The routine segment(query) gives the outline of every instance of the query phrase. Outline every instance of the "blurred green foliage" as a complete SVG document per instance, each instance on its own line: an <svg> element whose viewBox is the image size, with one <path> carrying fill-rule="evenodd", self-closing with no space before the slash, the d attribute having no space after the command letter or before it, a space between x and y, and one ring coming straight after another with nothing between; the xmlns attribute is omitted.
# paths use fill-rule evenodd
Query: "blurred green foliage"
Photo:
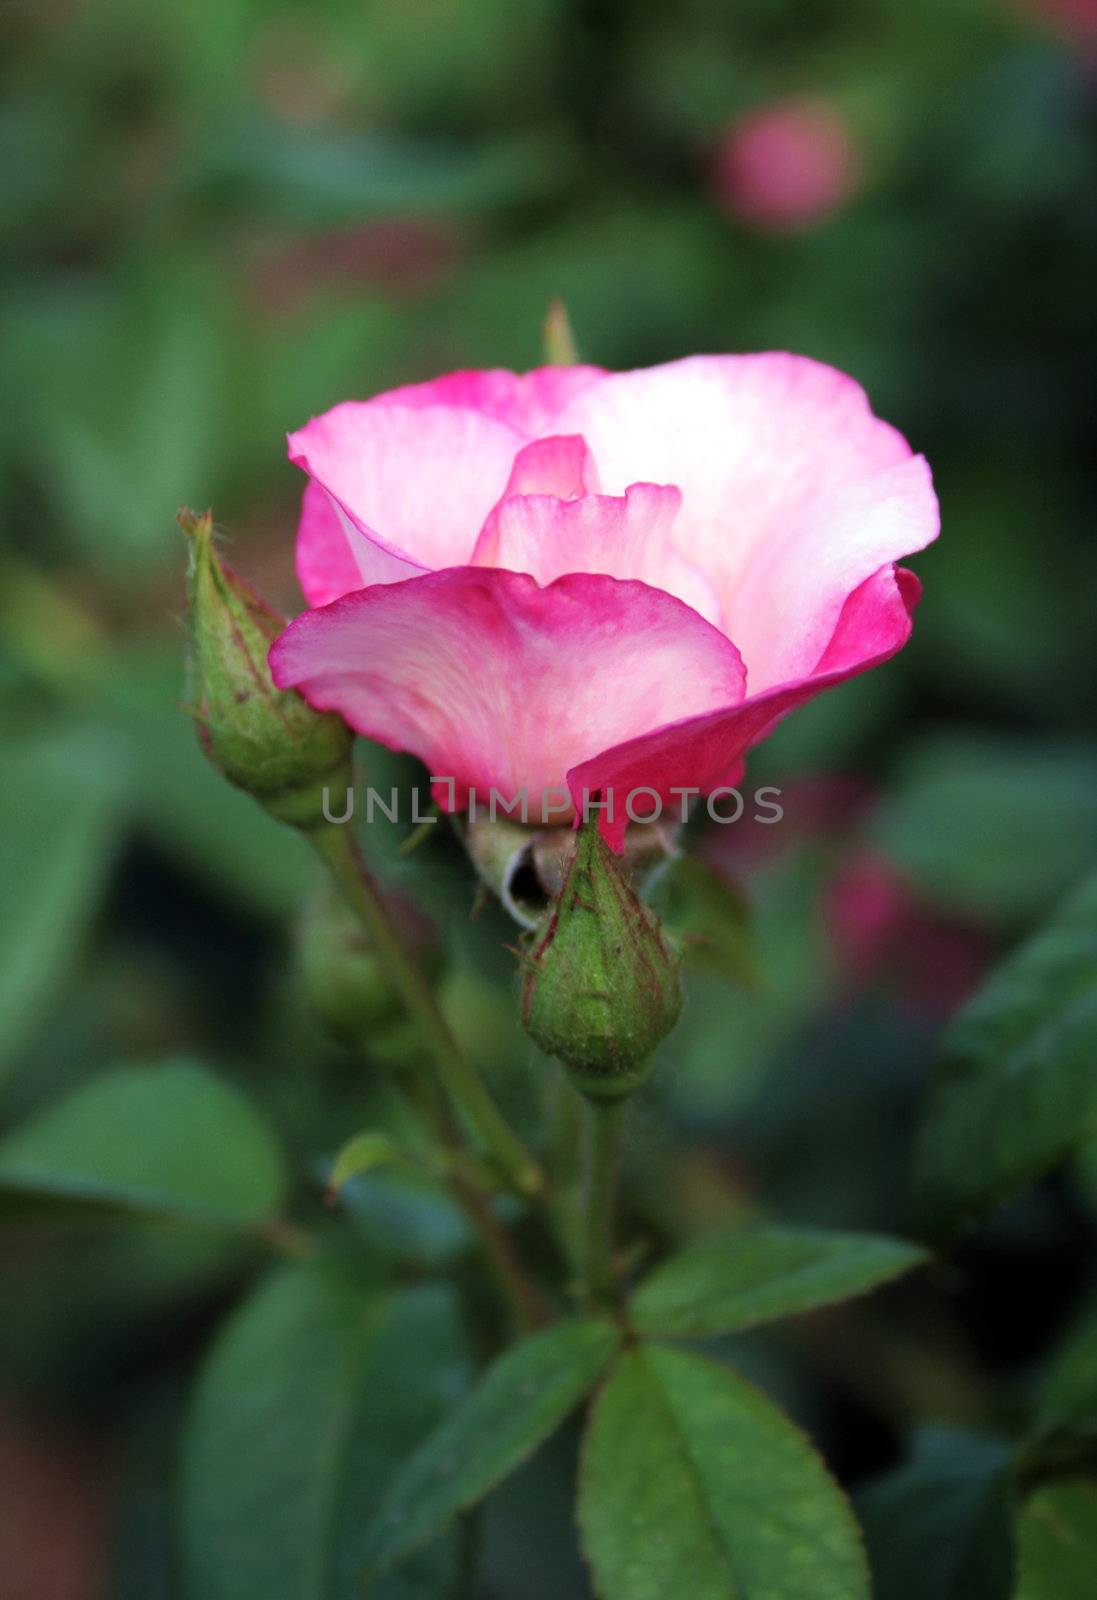
<svg viewBox="0 0 1097 1600"><path fill-rule="evenodd" d="M382 1172L352 1180L339 1224L318 1205L329 1156L361 1125L399 1122L388 1083L405 1043L378 1038L364 1062L320 1038L292 974L292 916L313 879L306 848L205 767L183 711L179 502L214 505L238 567L290 612L297 483L280 436L329 404L461 365L536 365L549 298L564 297L584 359L624 367L697 351L788 347L846 367L932 462L945 515L942 542L916 564L927 587L912 646L891 665L800 712L759 752L750 774L786 791L783 827L697 843L712 873L684 928L715 914L731 978L762 974L748 990L699 961L686 1014L638 1111L626 1206L653 1251L707 1226L770 1210L796 1222L914 1230L909 1157L939 1023L982 968L1048 918L1060 896L1097 861L1097 703L1092 644L1097 564L1091 468L1097 264L1097 65L1081 41L1011 0L527 0L11 0L0 23L0 324L9 401L0 416L0 886L0 1413L54 1414L100 1454L64 1496L34 1486L20 1537L64 1546L90 1483L107 1474L112 1506L76 1597L175 1595L179 1535L171 1508L184 1399L221 1314L307 1225L353 1263L353 1288L285 1267L238 1310L200 1387L183 1499L209 1525L250 1495L248 1463L217 1430L218 1393L279 1360L298 1411L282 1416L277 1388L253 1392L302 1450L320 1452L309 1374L324 1373L320 1405L357 1440L365 1370L330 1367L363 1306L382 1387L428 1302L400 1281L441 1262L468 1273L464 1223L433 1185ZM746 1335L740 1363L814 1431L840 1477L858 1486L881 1600L1009 1597L1007 1464L1046 1449L1077 1474L1039 1489L1018 1524L1022 1600L1066 1599L1092 1510L1092 1430L1068 1429L1035 1375L1095 1286L1097 1144L994 1217L935 1275L795 1331ZM493 908L471 924L472 876L445 829L399 859L400 830L373 829L369 847L381 874L418 896L450 938L446 1009L525 1128L544 1126L551 1074L516 1028L509 928ZM858 193L812 229L767 236L726 212L712 182L712 152L732 118L787 94L827 96L846 117L864 169ZM583 1593L564 1506L575 1440L568 1434L486 1503L486 1600ZM429 1423L443 1375L460 1392L468 1352L448 1306L426 1320L445 1357L414 1418L358 1442L357 1483L374 1487ZM895 867L894 949L877 929L868 962L831 912L834 886L868 851ZM247 1228L205 1227L183 1214L213 1168L242 1194ZM179 1160L172 1205L152 1205L140 1156L160 1147ZM269 1600L296 1596L287 1567L259 1541L254 1572ZM252 1227L251 1185L267 1211L285 1166L294 1226ZM213 1594L210 1542L185 1548L186 1597ZM362 757L376 786L418 781L414 765L370 749ZM61 1203L77 1172L101 1197L94 1218ZM854 779L856 803L817 804L818 786ZM446 1540L425 1552L427 1578L461 1559ZM1092 1068L1088 1012L1071 1049ZM358 1537L341 1507L339 1561ZM0 1514L0 1592L11 1537ZM224 1478L194 1476L206 1455Z"/></svg>

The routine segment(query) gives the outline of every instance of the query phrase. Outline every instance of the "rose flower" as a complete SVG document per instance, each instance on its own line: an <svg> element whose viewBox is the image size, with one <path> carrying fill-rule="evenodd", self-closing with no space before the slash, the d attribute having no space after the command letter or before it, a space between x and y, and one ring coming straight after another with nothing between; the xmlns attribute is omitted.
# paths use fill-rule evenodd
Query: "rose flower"
<svg viewBox="0 0 1097 1600"><path fill-rule="evenodd" d="M298 574L310 607L271 648L276 684L296 688L318 709L338 711L359 733L424 761L445 804L528 795L530 809L564 821L598 795L604 836L618 849L629 819L738 781L745 754L783 715L820 692L887 659L907 642L920 584L894 562L935 539L939 517L928 466L893 428L873 415L861 387L835 369L789 354L694 357L645 370L611 375L590 366L462 373L337 406L290 436L290 458L308 474L297 551Z"/></svg>

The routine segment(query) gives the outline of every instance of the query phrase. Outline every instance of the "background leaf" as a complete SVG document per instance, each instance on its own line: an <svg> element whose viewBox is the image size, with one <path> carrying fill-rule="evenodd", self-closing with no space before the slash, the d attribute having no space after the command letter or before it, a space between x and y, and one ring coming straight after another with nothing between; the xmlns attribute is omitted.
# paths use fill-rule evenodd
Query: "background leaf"
<svg viewBox="0 0 1097 1600"><path fill-rule="evenodd" d="M1070 1331L1051 1357L1043 1380L1037 1419L1038 1426L1046 1430L1067 1430L1097 1436L1097 1305L1091 1305L1088 1312Z"/></svg>
<svg viewBox="0 0 1097 1600"><path fill-rule="evenodd" d="M476 1502L541 1444L588 1392L612 1357L618 1336L610 1324L582 1319L551 1328L512 1347L490 1367L472 1392L404 1466L372 1522L366 1541L369 1567L376 1572L398 1561L447 1525L458 1512Z"/></svg>
<svg viewBox="0 0 1097 1600"><path fill-rule="evenodd" d="M584 1547L603 1600L660 1600L684 1590L695 1600L769 1600L770 1595L826 1595L828 1600L868 1600L869 1582L860 1537L847 1502L810 1445L784 1414L735 1373L695 1356L650 1345L624 1356L596 1403L584 1449L579 1508Z"/></svg>
<svg viewBox="0 0 1097 1600"><path fill-rule="evenodd" d="M652 902L670 932L683 941L685 962L752 991L760 989L764 981L754 954L750 909L742 893L729 880L714 873L695 857L684 852L669 863L652 895Z"/></svg>
<svg viewBox="0 0 1097 1600"><path fill-rule="evenodd" d="M1097 878L1093 878L1052 918L1051 922L1004 964L946 1032L939 1071L930 1096L920 1140L916 1179L922 1205L930 1223L940 1227L988 1206L1044 1172L1097 1133L1097 1076L1092 1069L1097 1050Z"/></svg>
<svg viewBox="0 0 1097 1600"><path fill-rule="evenodd" d="M891 793L872 823L872 838L935 904L1012 927L1044 912L1097 860L1097 760L1089 746L1039 748L968 730L961 736L946 732L926 739L906 755Z"/></svg>
<svg viewBox="0 0 1097 1600"><path fill-rule="evenodd" d="M482 1583L494 1600L590 1600L589 1576L578 1548L575 1526L575 1485L578 1467L579 1426L567 1424L491 1493L482 1506L476 1523Z"/></svg>
<svg viewBox="0 0 1097 1600"><path fill-rule="evenodd" d="M1009 1450L995 1439L958 1429L934 1428L917 1434L909 1460L859 1493L854 1501L866 1535L877 1600L1009 1600L1013 1578L1008 1481Z"/></svg>
<svg viewBox="0 0 1097 1600"><path fill-rule="evenodd" d="M631 1302L631 1319L640 1333L666 1337L700 1337L733 1332L862 1294L926 1261L926 1252L919 1247L899 1240L868 1234L846 1234L813 1229L747 1226L696 1240L651 1274L639 1287Z"/></svg>
<svg viewBox="0 0 1097 1600"><path fill-rule="evenodd" d="M71 1203L193 1222L250 1226L270 1218L282 1204L287 1180L282 1154L275 1137L248 1100L234 1087L193 1061L175 1060L151 1066L120 1067L97 1078L53 1106L41 1110L0 1142L0 1189L18 1200Z"/></svg>
<svg viewBox="0 0 1097 1600"><path fill-rule="evenodd" d="M365 1290L312 1267L284 1269L268 1280L233 1318L212 1350L200 1381L185 1441L181 1491L184 1600L355 1600L362 1594L366 1527L371 1511L406 1455L451 1407L468 1380L468 1358L458 1309L451 1291L441 1285L395 1291ZM404 1572L370 1589L371 1600L431 1600L451 1589L457 1553L451 1540L424 1550Z"/></svg>
<svg viewBox="0 0 1097 1600"><path fill-rule="evenodd" d="M78 950L111 868L123 817L125 753L114 739L86 730L29 740L6 751L0 798L0 881L4 885L3 914L0 918L0 1074L49 1001Z"/></svg>
<svg viewBox="0 0 1097 1600"><path fill-rule="evenodd" d="M1018 1522L1018 1581L1014 1600L1091 1600L1097 1568L1097 1483L1088 1478L1049 1484L1037 1490L1027 1502Z"/></svg>
<svg viewBox="0 0 1097 1600"><path fill-rule="evenodd" d="M270 817L247 795L225 782L201 752L192 721L180 708L185 695L180 636L163 643L136 642L114 658L99 682L95 711L125 738L130 748L136 811L143 832L220 899L283 918L293 912L314 884L315 871L307 845Z"/></svg>
<svg viewBox="0 0 1097 1600"><path fill-rule="evenodd" d="M340 1190L340 1202L357 1230L375 1252L393 1260L409 1260L437 1270L468 1251L473 1238L468 1224L444 1183L429 1173L397 1170L372 1172L350 1178Z"/></svg>

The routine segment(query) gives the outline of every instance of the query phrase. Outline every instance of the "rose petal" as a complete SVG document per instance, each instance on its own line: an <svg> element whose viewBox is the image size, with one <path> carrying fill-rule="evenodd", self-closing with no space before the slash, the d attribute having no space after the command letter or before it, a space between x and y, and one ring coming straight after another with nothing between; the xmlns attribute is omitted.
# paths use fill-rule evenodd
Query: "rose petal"
<svg viewBox="0 0 1097 1600"><path fill-rule="evenodd" d="M521 375L502 369L457 371L420 384L404 386L379 397L385 402L417 407L447 405L476 411L503 422L530 439L556 432L555 419L571 401L606 375L602 369L587 364L564 367L543 367Z"/></svg>
<svg viewBox="0 0 1097 1600"><path fill-rule="evenodd" d="M642 787L654 789L665 802L676 789L688 787L705 793L740 780L745 752L766 735L782 717L820 692L886 660L908 641L921 586L913 572L888 566L867 579L847 600L832 637L812 673L803 679L775 687L713 713L697 715L646 734L577 765L568 774L568 787L577 806L583 793L613 796L612 815L603 813L602 830L613 847L620 850L627 822L624 800Z"/></svg>
<svg viewBox="0 0 1097 1600"><path fill-rule="evenodd" d="M396 582L422 573L424 569L388 547L374 535L367 537L352 521L338 501L314 478L306 483L297 538L295 564L300 586L310 607L325 605L347 593L371 584Z"/></svg>
<svg viewBox="0 0 1097 1600"><path fill-rule="evenodd" d="M622 579L637 579L677 596L711 622L719 623L719 609L710 585L676 551L671 531L682 500L677 487L635 483L620 497L592 495L566 501L543 494L526 494L504 499L493 513L477 546L477 560L488 554L492 565L532 574L542 586L570 572L602 573Z"/></svg>
<svg viewBox="0 0 1097 1600"><path fill-rule="evenodd" d="M313 607L321 606L363 585L360 570L336 508L325 490L315 479L308 479L305 486L296 544L295 564L299 583L309 605Z"/></svg>
<svg viewBox="0 0 1097 1600"><path fill-rule="evenodd" d="M832 633L847 597L878 568L931 542L938 531L937 507L928 469L896 431L873 415L862 389L849 377L814 361L786 354L695 357L642 371L609 376L579 394L558 419L559 430L582 433L598 464L604 490L617 493L639 478L676 483L684 496L674 533L681 552L709 577L721 602L725 627L743 654L752 695L807 673Z"/></svg>
<svg viewBox="0 0 1097 1600"><path fill-rule="evenodd" d="M598 486L596 466L583 438L577 435L557 436L553 435L533 441L522 448L515 458L501 504L510 496L538 494L549 495L565 500L596 492Z"/></svg>
<svg viewBox="0 0 1097 1600"><path fill-rule="evenodd" d="M453 778L458 805L472 784L483 801L492 786L510 800L527 790L536 821L545 791L562 791L568 768L651 729L733 704L742 696L744 676L735 646L680 601L647 585L589 574L571 574L541 589L529 575L467 566L360 591L298 618L275 643L270 658L276 684L298 688L315 707L338 710L356 730L393 748L411 751L439 778Z"/></svg>
<svg viewBox="0 0 1097 1600"><path fill-rule="evenodd" d="M488 516L476 542L470 564L492 566L509 564L498 559L499 538L498 533L500 509L511 496L537 494L569 499L591 492L597 487L596 467L583 439L579 436L553 436L527 444L517 455L504 494Z"/></svg>
<svg viewBox="0 0 1097 1600"><path fill-rule="evenodd" d="M342 556L332 549L340 535L364 583L392 582L422 570L467 562L486 517L503 493L523 438L510 427L481 413L444 406L412 408L373 401L342 403L289 437L290 459L329 492L336 517L303 522L298 564L305 593L320 592L335 570L347 570Z"/></svg>

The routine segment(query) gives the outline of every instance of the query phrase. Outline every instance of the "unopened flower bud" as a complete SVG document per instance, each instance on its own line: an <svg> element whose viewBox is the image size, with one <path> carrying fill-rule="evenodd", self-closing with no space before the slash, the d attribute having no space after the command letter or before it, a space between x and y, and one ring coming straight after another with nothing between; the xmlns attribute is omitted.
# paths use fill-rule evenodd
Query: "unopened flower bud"
<svg viewBox="0 0 1097 1600"><path fill-rule="evenodd" d="M308 829L323 822L323 794L328 789L330 813L342 816L351 779L352 733L338 715L316 712L295 690L278 690L273 683L267 659L269 649L287 623L221 560L213 544L211 515L181 511L178 520L191 541L187 584L189 649L188 654L189 698L198 722L200 741L207 755L229 781L252 794L279 820Z"/></svg>
<svg viewBox="0 0 1097 1600"><path fill-rule="evenodd" d="M348 1045L379 1034L406 1015L353 912L331 884L324 880L306 906L300 927L298 958L305 994L319 1021L332 1036ZM435 929L406 897L385 896L394 922L426 975L433 979L441 968L441 946Z"/></svg>
<svg viewBox="0 0 1097 1600"><path fill-rule="evenodd" d="M676 1023L682 1002L679 960L664 937L657 917L635 892L624 867L600 836L596 820L582 827L556 904L526 957L521 1000L523 1024L540 1047L566 1064L578 1089L592 1098L614 1098L634 1091L649 1075L654 1048Z"/></svg>

